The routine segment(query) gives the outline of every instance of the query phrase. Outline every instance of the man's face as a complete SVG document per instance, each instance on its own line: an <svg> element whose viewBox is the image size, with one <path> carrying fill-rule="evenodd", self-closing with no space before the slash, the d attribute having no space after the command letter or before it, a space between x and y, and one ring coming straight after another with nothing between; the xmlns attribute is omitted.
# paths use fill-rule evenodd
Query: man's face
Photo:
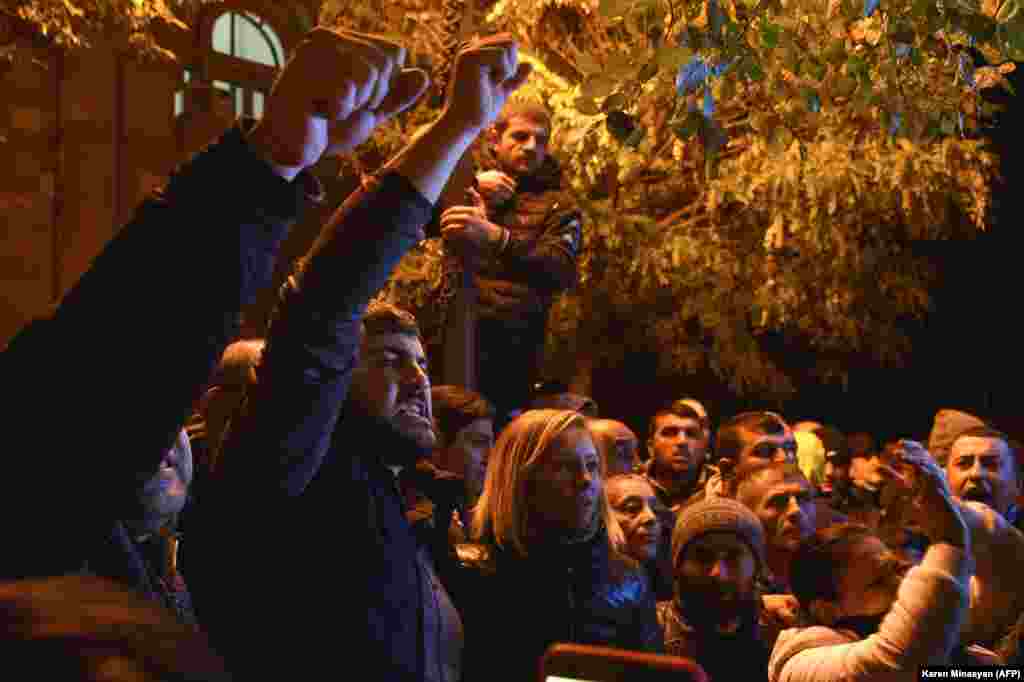
<svg viewBox="0 0 1024 682"><path fill-rule="evenodd" d="M410 439L423 448L433 448L436 441L432 420L432 405L426 357L419 339L413 335L398 333L363 334L359 363L353 374L351 397L367 414L390 422L396 431Z"/></svg>
<svg viewBox="0 0 1024 682"><path fill-rule="evenodd" d="M865 456L856 456L851 459L849 470L850 481L852 485L874 493L880 491L889 479L890 481L889 468L882 453L870 453Z"/></svg>
<svg viewBox="0 0 1024 682"><path fill-rule="evenodd" d="M675 579L686 619L696 628L726 626L751 610L755 597L754 589L756 569L756 560L749 546L737 534L724 532L712 532L700 537L690 543L675 570Z"/></svg>
<svg viewBox="0 0 1024 682"><path fill-rule="evenodd" d="M746 468L761 463L775 462L780 463L796 463L797 444L792 432L788 427L783 433L772 435L759 434L747 429L740 429L744 444L740 454L737 466Z"/></svg>
<svg viewBox="0 0 1024 682"><path fill-rule="evenodd" d="M844 568L838 577L837 585L839 594L838 605L840 609L840 617L867 616L877 616L887 613L896 599L899 587L906 572L910 567L910 563L891 552L881 540L871 535L854 542L845 557Z"/></svg>
<svg viewBox="0 0 1024 682"><path fill-rule="evenodd" d="M543 453L539 463L530 479L528 489L530 510L549 527L559 531L575 532L589 526L598 510L599 497L603 492L599 461L599 456L588 431L580 427L571 427L562 432L552 443L547 452Z"/></svg>
<svg viewBox="0 0 1024 682"><path fill-rule="evenodd" d="M952 446L946 470L952 492L961 499L985 503L1001 514L1005 516L1018 495L1018 484L1015 465L1011 451L1005 442L997 438L964 436L957 439Z"/></svg>
<svg viewBox="0 0 1024 682"><path fill-rule="evenodd" d="M139 493L139 500L144 518L135 520L141 522L143 529L154 532L171 520L174 515L180 513L184 507L187 499L187 494L193 475L193 462L189 440L183 428L179 433L174 443L165 453L157 473L147 481Z"/></svg>
<svg viewBox="0 0 1024 682"><path fill-rule="evenodd" d="M706 457L704 434L701 424L697 420L672 414L657 416L654 432L648 444L657 471L671 473L677 480L695 479Z"/></svg>
<svg viewBox="0 0 1024 682"><path fill-rule="evenodd" d="M482 491L488 452L494 444L494 433L493 418L480 418L459 430L452 441L445 450L442 468L464 477L467 492L471 501L478 499Z"/></svg>
<svg viewBox="0 0 1024 682"><path fill-rule="evenodd" d="M849 482L850 477L849 470L849 466L841 463L834 457L826 458L824 475L824 479L821 486L822 493L827 496L832 494L835 490L842 490Z"/></svg>
<svg viewBox="0 0 1024 682"><path fill-rule="evenodd" d="M776 471L767 471L750 482L750 491L744 495L744 501L759 518L765 530L768 546L776 550L787 553L795 553L801 542L815 532L816 512L809 483L803 477Z"/></svg>
<svg viewBox="0 0 1024 682"><path fill-rule="evenodd" d="M626 553L637 561L644 562L654 559L657 555L660 532L660 526L656 512L659 502L654 490L648 483L633 477L621 477L610 481L606 487L606 491L612 514L623 531L627 544Z"/></svg>
<svg viewBox="0 0 1024 682"><path fill-rule="evenodd" d="M495 154L503 170L513 176L527 176L536 172L546 159L550 132L545 126L525 117L513 116L497 141L495 148Z"/></svg>

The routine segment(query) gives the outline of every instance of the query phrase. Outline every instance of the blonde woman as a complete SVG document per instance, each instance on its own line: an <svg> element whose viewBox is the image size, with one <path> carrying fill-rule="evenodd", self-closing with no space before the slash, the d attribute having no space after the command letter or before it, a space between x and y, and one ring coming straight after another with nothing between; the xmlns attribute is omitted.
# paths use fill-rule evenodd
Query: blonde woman
<svg viewBox="0 0 1024 682"><path fill-rule="evenodd" d="M613 549L610 533L622 534L612 520L603 491L603 465L582 417L577 411L533 410L525 412L506 427L491 453L483 492L474 513L471 531L474 543L458 546L462 571L452 593L464 621L466 636L465 681L489 679L527 680L535 678L538 660L553 642L571 642L659 652L663 645L656 618L654 595L639 565Z"/></svg>

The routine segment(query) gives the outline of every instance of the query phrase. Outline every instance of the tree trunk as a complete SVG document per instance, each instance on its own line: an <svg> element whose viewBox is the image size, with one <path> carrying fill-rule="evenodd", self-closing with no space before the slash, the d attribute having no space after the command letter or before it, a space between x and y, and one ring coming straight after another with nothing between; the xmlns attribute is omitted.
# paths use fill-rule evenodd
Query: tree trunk
<svg viewBox="0 0 1024 682"><path fill-rule="evenodd" d="M476 313L477 292L475 278L475 268L465 260L461 261L457 287L453 299L447 303L448 307L445 321L443 359L442 367L444 383L475 390L477 384ZM472 185L475 178L475 162L470 149L463 156L441 194L438 204L442 212L451 206L468 204L467 191Z"/></svg>
<svg viewBox="0 0 1024 682"><path fill-rule="evenodd" d="M582 349L576 353L574 372L569 382L569 388L570 392L581 395L592 397L593 383L593 374L597 360L589 349Z"/></svg>

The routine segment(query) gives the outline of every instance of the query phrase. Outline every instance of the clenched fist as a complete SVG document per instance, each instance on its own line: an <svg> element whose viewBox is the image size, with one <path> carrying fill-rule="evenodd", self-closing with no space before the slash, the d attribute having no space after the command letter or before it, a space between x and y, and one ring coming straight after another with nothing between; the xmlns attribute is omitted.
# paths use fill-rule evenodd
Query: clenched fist
<svg viewBox="0 0 1024 682"><path fill-rule="evenodd" d="M274 85L267 103L264 117L251 133L249 141L275 168L278 173L289 180L306 168L318 162L323 155L348 151L365 141L378 126L411 106L429 86L429 77L421 69L403 69L406 52L401 45L378 37L339 30L317 28L308 35L298 47Z"/></svg>

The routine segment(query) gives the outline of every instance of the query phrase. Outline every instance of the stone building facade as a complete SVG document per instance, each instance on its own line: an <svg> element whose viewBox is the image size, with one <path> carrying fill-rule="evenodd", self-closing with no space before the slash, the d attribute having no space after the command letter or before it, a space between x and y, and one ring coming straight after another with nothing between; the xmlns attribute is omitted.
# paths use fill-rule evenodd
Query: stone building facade
<svg viewBox="0 0 1024 682"><path fill-rule="evenodd" d="M47 312L77 280L110 238L129 220L137 203L154 187L163 183L174 166L226 128L236 115L259 115L278 69L305 32L315 24L316 2L275 2L271 0L232 0L204 5L201 14L191 19L189 32L169 27L158 32L158 42L179 57L178 64L142 61L135 54L104 44L71 53L34 45L19 37L17 60L0 70L0 183L0 345L5 344L31 318Z"/></svg>

